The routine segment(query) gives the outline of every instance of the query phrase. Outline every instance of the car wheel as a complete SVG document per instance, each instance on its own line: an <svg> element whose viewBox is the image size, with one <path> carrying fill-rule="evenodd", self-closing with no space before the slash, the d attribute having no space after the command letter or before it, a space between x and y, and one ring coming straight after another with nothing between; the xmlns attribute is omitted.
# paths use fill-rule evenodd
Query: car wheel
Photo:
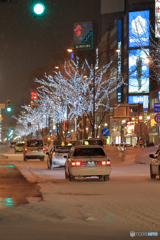
<svg viewBox="0 0 160 240"><path fill-rule="evenodd" d="M27 161L27 159L28 158L24 157L24 161Z"/></svg>
<svg viewBox="0 0 160 240"><path fill-rule="evenodd" d="M54 170L54 168L51 163L50 168L50 170Z"/></svg>
<svg viewBox="0 0 160 240"><path fill-rule="evenodd" d="M70 181L75 181L75 177L71 176L70 177Z"/></svg>
<svg viewBox="0 0 160 240"><path fill-rule="evenodd" d="M103 179L105 180L103 181L109 181L109 175L105 175Z"/></svg>
<svg viewBox="0 0 160 240"><path fill-rule="evenodd" d="M150 175L151 179L155 179L156 178L156 174L153 174L152 171L152 166L150 164Z"/></svg>
<svg viewBox="0 0 160 240"><path fill-rule="evenodd" d="M47 166L49 170L50 168L49 161L47 159Z"/></svg>
<svg viewBox="0 0 160 240"><path fill-rule="evenodd" d="M66 171L66 168L65 170L65 179L69 179L69 177Z"/></svg>

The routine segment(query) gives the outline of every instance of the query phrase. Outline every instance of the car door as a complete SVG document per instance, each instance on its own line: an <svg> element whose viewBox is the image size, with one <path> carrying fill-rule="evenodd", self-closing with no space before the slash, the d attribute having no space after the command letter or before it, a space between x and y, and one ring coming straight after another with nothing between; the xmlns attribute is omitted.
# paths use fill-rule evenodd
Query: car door
<svg viewBox="0 0 160 240"><path fill-rule="evenodd" d="M159 174L159 170L160 160L160 149L156 152L155 156L156 154L156 158L155 158L153 163L152 164L152 168L153 174Z"/></svg>

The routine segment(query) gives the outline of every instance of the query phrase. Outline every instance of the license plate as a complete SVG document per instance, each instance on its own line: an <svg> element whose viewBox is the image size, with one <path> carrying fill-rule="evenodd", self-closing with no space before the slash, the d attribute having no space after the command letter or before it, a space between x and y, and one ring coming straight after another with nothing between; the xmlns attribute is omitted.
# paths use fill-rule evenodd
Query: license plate
<svg viewBox="0 0 160 240"><path fill-rule="evenodd" d="M88 161L87 163L86 161L86 166L95 166L96 165L94 161Z"/></svg>

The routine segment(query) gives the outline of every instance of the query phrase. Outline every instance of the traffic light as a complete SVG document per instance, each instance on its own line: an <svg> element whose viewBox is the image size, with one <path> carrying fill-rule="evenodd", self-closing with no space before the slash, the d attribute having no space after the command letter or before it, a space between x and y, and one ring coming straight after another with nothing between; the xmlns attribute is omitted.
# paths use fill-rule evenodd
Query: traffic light
<svg viewBox="0 0 160 240"><path fill-rule="evenodd" d="M11 101L9 100L7 100L7 103L6 108L7 112L11 112L12 110L11 105Z"/></svg>
<svg viewBox="0 0 160 240"><path fill-rule="evenodd" d="M44 15L46 9L45 0L32 0L33 2L33 12L35 16L40 16Z"/></svg>

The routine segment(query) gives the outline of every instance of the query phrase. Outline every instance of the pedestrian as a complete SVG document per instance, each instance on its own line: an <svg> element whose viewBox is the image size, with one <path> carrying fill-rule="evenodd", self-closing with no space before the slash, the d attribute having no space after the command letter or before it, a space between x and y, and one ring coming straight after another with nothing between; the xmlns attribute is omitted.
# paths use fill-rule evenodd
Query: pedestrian
<svg viewBox="0 0 160 240"><path fill-rule="evenodd" d="M142 137L139 141L140 148L142 149L143 145L143 141Z"/></svg>

